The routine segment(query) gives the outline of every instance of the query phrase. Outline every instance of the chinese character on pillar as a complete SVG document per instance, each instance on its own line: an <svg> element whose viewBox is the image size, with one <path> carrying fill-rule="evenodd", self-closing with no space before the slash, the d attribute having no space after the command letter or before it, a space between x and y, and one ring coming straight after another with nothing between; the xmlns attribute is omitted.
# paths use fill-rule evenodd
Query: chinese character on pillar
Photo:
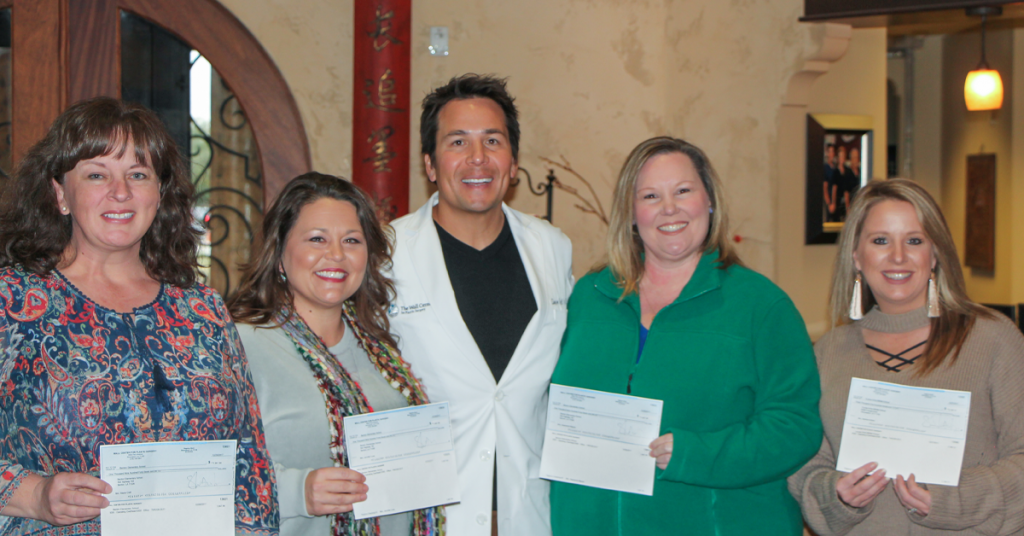
<svg viewBox="0 0 1024 536"><path fill-rule="evenodd" d="M386 222L408 212L409 187L410 99L410 80L411 0L356 0L355 4L353 146L353 182L371 195L377 203L379 216Z"/></svg>

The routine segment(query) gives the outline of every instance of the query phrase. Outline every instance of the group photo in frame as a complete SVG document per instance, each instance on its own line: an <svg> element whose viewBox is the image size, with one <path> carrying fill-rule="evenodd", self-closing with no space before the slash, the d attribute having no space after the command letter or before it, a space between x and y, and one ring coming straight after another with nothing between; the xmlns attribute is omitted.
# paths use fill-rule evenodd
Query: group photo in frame
<svg viewBox="0 0 1024 536"><path fill-rule="evenodd" d="M806 229L805 244L830 244L835 243L842 228L850 205L858 190L871 179L873 160L873 135L872 120L871 116L827 114L808 114L807 123Z"/></svg>

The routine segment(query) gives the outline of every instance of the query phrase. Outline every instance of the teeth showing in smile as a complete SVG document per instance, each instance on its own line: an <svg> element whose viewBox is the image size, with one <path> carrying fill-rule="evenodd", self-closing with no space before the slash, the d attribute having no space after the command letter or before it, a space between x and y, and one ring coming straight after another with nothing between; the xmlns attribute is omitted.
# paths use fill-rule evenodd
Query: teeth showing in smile
<svg viewBox="0 0 1024 536"><path fill-rule="evenodd" d="M686 227L689 223L675 223L663 225L658 227L659 230L666 232L674 232L682 229Z"/></svg>
<svg viewBox="0 0 1024 536"><path fill-rule="evenodd" d="M903 280L911 276L911 272L885 272L884 274L887 278L895 280Z"/></svg>
<svg viewBox="0 0 1024 536"><path fill-rule="evenodd" d="M325 270L314 272L319 276L332 279L344 279L347 275L347 273L343 271L338 271Z"/></svg>
<svg viewBox="0 0 1024 536"><path fill-rule="evenodd" d="M473 179L463 179L462 182L466 184L472 184L470 185L481 184L485 184L490 183L493 179L489 177L485 178Z"/></svg>
<svg viewBox="0 0 1024 536"><path fill-rule="evenodd" d="M109 219L122 220L131 218L136 213L132 212L127 212L125 213L109 213L103 214L104 217Z"/></svg>

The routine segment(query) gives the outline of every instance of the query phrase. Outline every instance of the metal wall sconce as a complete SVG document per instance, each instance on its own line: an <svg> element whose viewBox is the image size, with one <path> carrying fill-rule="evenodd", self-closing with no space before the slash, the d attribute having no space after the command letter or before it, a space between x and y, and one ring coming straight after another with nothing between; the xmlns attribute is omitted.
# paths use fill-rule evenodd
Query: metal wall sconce
<svg viewBox="0 0 1024 536"><path fill-rule="evenodd" d="M967 16L978 16L982 17L981 32L981 60L977 68L969 72L965 81L964 94L966 106L969 111L997 110L1001 108L1003 99L1003 85L999 71L991 69L987 63L985 53L985 24L988 16L998 16L1002 14L1002 8L997 6L969 7L966 11Z"/></svg>
<svg viewBox="0 0 1024 536"><path fill-rule="evenodd" d="M553 169L549 169L549 173L546 177L547 183L540 182L535 186L532 182L532 177L528 170L519 166L519 172L525 174L530 192L535 195L540 196L547 195L546 210L546 215L542 218L550 222L552 221L553 197L554 184L557 179ZM510 185L514 187L518 186L521 181L517 174Z"/></svg>

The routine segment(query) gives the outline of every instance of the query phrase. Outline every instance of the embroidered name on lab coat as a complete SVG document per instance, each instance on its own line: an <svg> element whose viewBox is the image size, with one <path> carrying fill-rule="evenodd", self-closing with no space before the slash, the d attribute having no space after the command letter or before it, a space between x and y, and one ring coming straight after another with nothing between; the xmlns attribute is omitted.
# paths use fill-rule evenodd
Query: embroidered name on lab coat
<svg viewBox="0 0 1024 536"><path fill-rule="evenodd" d="M388 310L388 315L391 317L396 317L400 315L419 313L424 312L431 304L428 302L423 302L405 306L392 303Z"/></svg>

